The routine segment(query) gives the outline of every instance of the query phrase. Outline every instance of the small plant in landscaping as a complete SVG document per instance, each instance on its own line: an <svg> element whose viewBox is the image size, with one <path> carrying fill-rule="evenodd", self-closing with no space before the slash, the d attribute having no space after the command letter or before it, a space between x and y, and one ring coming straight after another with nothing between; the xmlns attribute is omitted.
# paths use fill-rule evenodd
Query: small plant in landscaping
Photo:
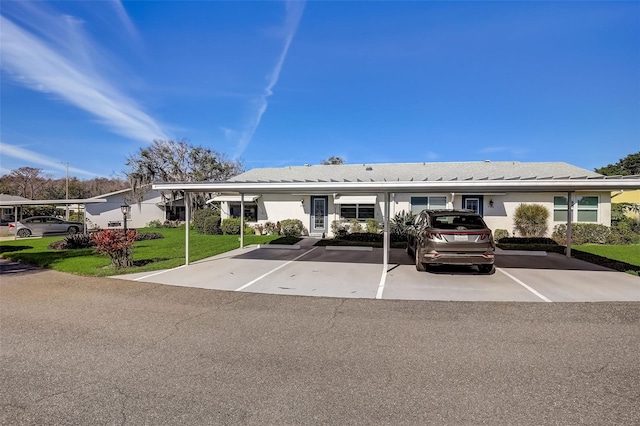
<svg viewBox="0 0 640 426"><path fill-rule="evenodd" d="M359 221L356 219L352 219L350 222L350 224L349 229L350 233L361 233L363 232L363 228Z"/></svg>
<svg viewBox="0 0 640 426"><path fill-rule="evenodd" d="M258 224L254 225L254 231L256 235L263 235L264 227L262 224L256 223Z"/></svg>
<svg viewBox="0 0 640 426"><path fill-rule="evenodd" d="M222 234L221 224L221 220L220 216L215 215L211 216L205 217L203 229L203 233L209 235L217 235Z"/></svg>
<svg viewBox="0 0 640 426"><path fill-rule="evenodd" d="M117 269L132 266L132 248L137 236L137 230L129 230L126 232L119 230L103 230L92 235L92 238L96 245L94 250L99 253L107 255L111 260L112 265Z"/></svg>
<svg viewBox="0 0 640 426"><path fill-rule="evenodd" d="M305 229L301 220L297 219L285 219L281 221L281 228L280 233L285 236L295 237L299 237L305 233Z"/></svg>
<svg viewBox="0 0 640 426"><path fill-rule="evenodd" d="M341 220L333 220L330 226L332 232L334 236L339 237L341 237L347 235L349 231L349 226L345 220L341 218Z"/></svg>
<svg viewBox="0 0 640 426"><path fill-rule="evenodd" d="M147 229L148 228L151 228L156 229L164 227L160 220L156 220L158 219L150 221L146 224Z"/></svg>
<svg viewBox="0 0 640 426"><path fill-rule="evenodd" d="M228 235L239 235L241 226L241 218L227 218L222 221L221 227L223 234Z"/></svg>
<svg viewBox="0 0 640 426"><path fill-rule="evenodd" d="M402 212L396 213L394 217L390 220L390 231L392 235L397 239L401 239L406 240L408 227L414 222L415 216L410 212L406 212L403 210Z"/></svg>
<svg viewBox="0 0 640 426"><path fill-rule="evenodd" d="M76 234L72 235L68 235L62 240L57 241L49 244L48 248L55 250L80 249L87 248L95 246L95 243L92 239L90 235L86 234Z"/></svg>
<svg viewBox="0 0 640 426"><path fill-rule="evenodd" d="M548 228L547 221L549 217L549 212L546 207L538 204L526 204L522 203L516 209L514 215L514 228L524 237L543 237L546 233Z"/></svg>
<svg viewBox="0 0 640 426"><path fill-rule="evenodd" d="M163 239L165 235L155 232L138 232L135 239L137 241L143 241L159 239Z"/></svg>
<svg viewBox="0 0 640 426"><path fill-rule="evenodd" d="M378 233L380 229L380 225L377 220L373 218L370 218L366 220L366 232L369 233Z"/></svg>
<svg viewBox="0 0 640 426"><path fill-rule="evenodd" d="M508 238L510 236L509 232L505 229L496 229L494 232L494 240L498 242L502 239L504 238Z"/></svg>

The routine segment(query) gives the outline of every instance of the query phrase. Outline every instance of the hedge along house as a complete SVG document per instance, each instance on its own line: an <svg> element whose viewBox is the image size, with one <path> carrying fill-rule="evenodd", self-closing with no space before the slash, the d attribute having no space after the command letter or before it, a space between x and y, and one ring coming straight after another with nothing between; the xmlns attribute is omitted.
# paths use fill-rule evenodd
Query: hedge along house
<svg viewBox="0 0 640 426"><path fill-rule="evenodd" d="M331 221L341 219L355 219L362 222L371 217L383 223L385 255L383 264L387 265L389 242L389 218L402 211L417 212L425 208L442 209L463 208L478 211L492 229L513 229L513 213L521 203L533 203L545 205L550 213L550 230L555 224L567 223L570 234L572 222L586 222L610 225L611 215L611 191L640 188L640 176L608 177L565 163L486 162L327 165L253 169L224 182L172 183L153 184L153 189L218 193L212 200L221 202L221 217L236 216L245 218L250 223L276 222L285 219L300 219L312 235L331 235Z"/></svg>
<svg viewBox="0 0 640 426"><path fill-rule="evenodd" d="M111 228L122 228L124 219L121 207L124 203L130 205L130 210L127 216L127 224L129 228L142 228L152 221L158 221L162 223L168 220L177 220L184 221L185 217L184 201L180 198L171 202L163 198L161 191L151 189L143 194L142 199L138 201L133 199L132 189L125 189L94 197L104 201L100 204L86 206L87 221L90 227L106 229Z"/></svg>

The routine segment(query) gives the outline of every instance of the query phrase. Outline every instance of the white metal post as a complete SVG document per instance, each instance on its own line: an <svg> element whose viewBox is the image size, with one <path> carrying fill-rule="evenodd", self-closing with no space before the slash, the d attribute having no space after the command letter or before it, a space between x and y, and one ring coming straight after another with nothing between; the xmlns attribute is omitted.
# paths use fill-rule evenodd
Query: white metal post
<svg viewBox="0 0 640 426"><path fill-rule="evenodd" d="M383 247L383 271L387 272L388 266L390 245L389 226L390 200L389 192L385 192L384 197L384 213L383 218L384 224Z"/></svg>
<svg viewBox="0 0 640 426"><path fill-rule="evenodd" d="M185 265L189 265L189 239L190 217L190 198L189 193L185 191L184 195L185 209Z"/></svg>
<svg viewBox="0 0 640 426"><path fill-rule="evenodd" d="M244 248L244 193L240 193L241 209L241 215L240 213L241 218L240 239L240 248Z"/></svg>
<svg viewBox="0 0 640 426"><path fill-rule="evenodd" d="M572 230L572 193L570 190L567 194L567 204L568 202L567 211L567 228L566 232L567 242L566 253L566 257L571 257Z"/></svg>

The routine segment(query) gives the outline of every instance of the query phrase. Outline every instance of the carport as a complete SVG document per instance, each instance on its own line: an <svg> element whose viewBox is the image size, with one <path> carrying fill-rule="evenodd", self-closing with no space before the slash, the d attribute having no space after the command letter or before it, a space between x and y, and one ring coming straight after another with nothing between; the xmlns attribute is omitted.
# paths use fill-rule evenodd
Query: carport
<svg viewBox="0 0 640 426"><path fill-rule="evenodd" d="M240 197L241 207L240 247L244 247L244 204L247 194L294 194L305 193L323 195L328 195L336 193L352 195L363 195L373 193L384 193L383 222L384 226L383 251L383 275L388 269L390 246L389 219L391 194L400 193L429 192L447 192L454 193L471 191L476 192L543 192L566 193L569 201L574 193L589 191L612 191L640 189L640 175L632 176L606 176L575 178L493 179L434 181L322 181L238 182L196 182L162 183L153 184L152 188L162 191L183 191L188 201L190 193L215 193ZM567 232L568 242L566 256L571 258L572 203L567 203ZM189 226L185 230L185 265L189 265ZM190 201L185 203L186 211L186 222L190 221Z"/></svg>
<svg viewBox="0 0 640 426"><path fill-rule="evenodd" d="M99 203L103 203L107 201L106 199L88 198L90 199L66 199L44 200L29 200L7 201L2 201L2 208L14 208L14 223L18 221L18 207L23 206L51 206L76 204L84 207L86 204ZM86 232L86 217L85 217L83 229L83 232Z"/></svg>

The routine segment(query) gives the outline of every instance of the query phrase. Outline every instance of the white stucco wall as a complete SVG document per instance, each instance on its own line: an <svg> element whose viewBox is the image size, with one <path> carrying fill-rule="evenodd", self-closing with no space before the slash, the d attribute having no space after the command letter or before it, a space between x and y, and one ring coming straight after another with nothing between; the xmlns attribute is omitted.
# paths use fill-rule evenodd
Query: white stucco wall
<svg viewBox="0 0 640 426"><path fill-rule="evenodd" d="M548 236L553 230L554 226L562 222L553 222L553 204L554 196L566 196L566 193L503 193L501 194L481 194L483 201L483 217L488 226L493 230L500 229L506 229L509 233L513 233L513 215L518 206L522 203L533 204L541 204L549 210ZM258 198L258 223L275 222L285 219L300 219L306 228L310 230L311 200L311 195L296 195L267 194ZM411 197L445 196L447 201L447 208L462 209L463 194L441 193L399 193L390 195L390 217L403 211L409 212L411 208ZM598 223L610 226L611 220L610 192L588 192L576 194L574 196L599 196L598 213ZM339 207L333 203L334 198L331 193L328 197L328 211L327 236L331 236L330 226L333 221L339 219ZM382 223L384 204L384 194L377 194L377 200L375 212L375 219ZM228 217L228 203L222 203L222 218ZM489 206L492 199L493 207ZM463 195L474 196L469 194Z"/></svg>
<svg viewBox="0 0 640 426"><path fill-rule="evenodd" d="M97 226L104 229L115 229L122 228L123 224L123 217L120 206L124 203L124 197L129 193L121 193L105 197L108 201L105 203L87 204L87 211L88 227ZM130 216L127 220L127 224L128 228L144 228L151 220L158 220L164 223L165 217L164 208L156 204L162 202L159 192L155 191L148 192L141 203L132 203ZM109 227L109 222L120 222L122 226L116 227Z"/></svg>

